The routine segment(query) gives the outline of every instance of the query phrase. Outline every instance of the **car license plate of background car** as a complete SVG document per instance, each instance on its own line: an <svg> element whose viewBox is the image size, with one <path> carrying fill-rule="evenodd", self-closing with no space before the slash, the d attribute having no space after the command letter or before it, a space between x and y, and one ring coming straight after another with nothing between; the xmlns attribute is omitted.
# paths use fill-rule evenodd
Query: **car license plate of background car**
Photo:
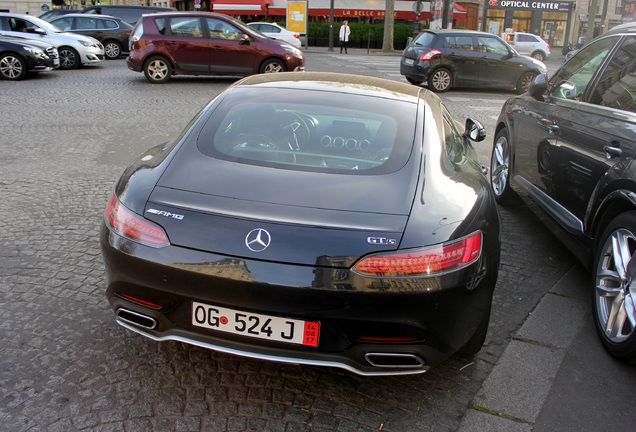
<svg viewBox="0 0 636 432"><path fill-rule="evenodd" d="M315 347L318 346L320 322L298 320L245 312L201 303L192 302L192 325L204 328L261 339Z"/></svg>
<svg viewBox="0 0 636 432"><path fill-rule="evenodd" d="M414 63L414 59L404 59L404 64L409 65L413 65Z"/></svg>

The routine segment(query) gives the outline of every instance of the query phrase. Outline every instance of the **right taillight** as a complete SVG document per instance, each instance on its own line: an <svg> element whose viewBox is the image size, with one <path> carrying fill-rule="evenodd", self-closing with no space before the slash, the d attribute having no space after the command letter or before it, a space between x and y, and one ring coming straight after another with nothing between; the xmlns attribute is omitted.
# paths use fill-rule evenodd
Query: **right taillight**
<svg viewBox="0 0 636 432"><path fill-rule="evenodd" d="M455 241L417 249L375 254L365 257L356 263L352 269L356 273L366 276L377 277L418 277L435 276L463 268L477 261L481 257L482 243L482 233L479 231Z"/></svg>
<svg viewBox="0 0 636 432"><path fill-rule="evenodd" d="M162 227L136 214L129 210L121 204L114 194L112 194L105 211L104 217L106 225L113 231L122 236L139 243L156 248L168 246L170 244L167 236Z"/></svg>

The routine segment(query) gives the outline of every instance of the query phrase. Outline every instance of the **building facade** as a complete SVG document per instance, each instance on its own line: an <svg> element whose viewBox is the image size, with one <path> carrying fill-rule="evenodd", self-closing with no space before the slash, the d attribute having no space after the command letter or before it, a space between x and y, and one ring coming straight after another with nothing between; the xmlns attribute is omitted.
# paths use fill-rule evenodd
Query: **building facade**
<svg viewBox="0 0 636 432"><path fill-rule="evenodd" d="M510 31L535 33L554 47L585 42L588 24L594 25L594 35L601 34L618 24L634 20L635 3L622 0L596 0L597 7L595 13L591 13L592 0L553 1L549 0L464 0L454 2L449 21L454 26L500 34ZM285 20L287 0L101 0L103 4L121 4L172 7L178 10L209 10L247 18ZM334 16L338 19L357 19L361 21L384 20L385 0L334 0ZM49 9L58 8L81 9L100 0L61 0L45 1L23 0L0 0L0 10L21 13L27 13L37 16ZM426 27L429 23L432 1L423 1L420 13L416 13L416 2L412 0L395 0L394 19L408 21L421 20ZM309 18L322 19L329 16L331 0L308 0Z"/></svg>

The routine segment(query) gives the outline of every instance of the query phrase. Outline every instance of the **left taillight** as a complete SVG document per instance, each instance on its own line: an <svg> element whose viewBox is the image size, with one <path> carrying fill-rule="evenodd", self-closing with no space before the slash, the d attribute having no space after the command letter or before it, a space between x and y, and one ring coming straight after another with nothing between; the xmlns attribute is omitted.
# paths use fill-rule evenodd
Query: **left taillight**
<svg viewBox="0 0 636 432"><path fill-rule="evenodd" d="M164 230L158 225L134 213L123 206L113 193L111 196L106 208L104 216L105 222L109 229L122 236L139 243L156 248L168 246L170 244L167 236Z"/></svg>
<svg viewBox="0 0 636 432"><path fill-rule="evenodd" d="M417 249L370 255L365 257L355 264L352 270L361 275L375 277L417 277L436 276L461 269L477 261L481 257L482 243L482 232L477 232L455 241Z"/></svg>

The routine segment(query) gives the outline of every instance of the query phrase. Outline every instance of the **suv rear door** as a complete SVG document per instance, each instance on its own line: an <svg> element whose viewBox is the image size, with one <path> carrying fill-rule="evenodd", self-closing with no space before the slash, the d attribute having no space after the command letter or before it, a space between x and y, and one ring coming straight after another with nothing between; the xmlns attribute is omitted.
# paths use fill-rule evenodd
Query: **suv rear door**
<svg viewBox="0 0 636 432"><path fill-rule="evenodd" d="M205 73L209 72L209 67L212 49L211 41L208 37L201 18L194 16L185 15L172 17L167 21L165 32L165 36L159 36L154 42L159 49L172 57L176 64L177 69L190 72L200 72Z"/></svg>

